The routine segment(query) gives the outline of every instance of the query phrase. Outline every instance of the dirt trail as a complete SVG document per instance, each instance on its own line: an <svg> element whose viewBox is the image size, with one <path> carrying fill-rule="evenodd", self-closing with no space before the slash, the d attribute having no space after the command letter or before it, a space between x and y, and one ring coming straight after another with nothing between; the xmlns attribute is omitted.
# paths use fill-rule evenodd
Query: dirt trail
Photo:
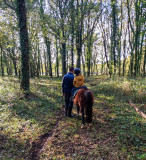
<svg viewBox="0 0 146 160"><path fill-rule="evenodd" d="M47 141L48 143L49 139L50 141L52 136L55 132L57 127L58 127L59 121L61 121L64 117L63 115L57 119L55 124L54 124L53 128L46 133L45 133L38 138L38 139L33 142L32 141L32 146L30 150L29 157L30 160L38 160L40 159L40 155ZM59 115L61 115L60 113Z"/></svg>
<svg viewBox="0 0 146 160"><path fill-rule="evenodd" d="M90 156L87 154L87 150L91 149L95 152L94 150L97 150L97 146L99 146L105 148L109 145L109 148L115 148L116 151L118 149L114 146L113 146L115 139L113 135L109 132L111 128L104 120L104 110L100 111L102 110L97 109L97 103L96 105L95 103L96 107L94 106L93 126L91 128L87 128L81 129L80 125L78 126L75 125L78 125L72 122L73 121L77 121L80 124L81 119L77 119L80 118L75 116L74 114L74 118L70 120L72 121L70 122L66 122L67 119L64 117L64 113L63 109L57 114L59 118L56 121L56 122L53 127L49 132L42 135L36 140L32 143L32 147L30 151L29 158L31 160L39 160L42 153L47 151L49 146L48 147L48 142L50 143L51 141L51 150L56 152L60 149L63 150L60 152L64 153L65 157L69 157L73 154L75 153L78 155L82 155L83 157ZM63 135L66 131L70 130L70 127L74 127L72 128L73 130L76 128L76 131L71 132L69 136L63 140ZM107 156L111 157L116 160L115 156L114 158L109 152ZM99 148L98 154L102 154L99 156L103 156L102 153ZM94 135L99 134L99 139ZM76 107L74 107L74 112L76 112ZM60 148L56 148L59 146ZM92 138L95 137L97 138ZM82 152L79 151L81 150Z"/></svg>
<svg viewBox="0 0 146 160"><path fill-rule="evenodd" d="M113 158L111 159L116 160L118 160L117 156L118 152L117 153L118 148L115 144L116 140L116 136L112 133L112 127L105 119L105 112L110 112L110 111L98 108L97 109L97 104L95 104L94 109L93 124L91 128L87 127L87 126L83 129L81 129L81 118L76 116L76 109L74 106L74 117L71 119L61 117L57 121L49 135L46 135L46 136L40 145L38 141L37 145L41 146L38 148L36 147L32 148L31 154L31 159L38 160L39 160L39 156L42 154L46 156L45 158L52 157L57 159L61 159L63 158L58 156L64 156L63 160L64 159L77 159L76 155L77 156L79 156L85 159L91 158L95 159L98 157L104 158L106 156L107 159ZM61 114L64 113L63 110ZM41 139L42 135L40 138ZM125 158L120 158L123 159Z"/></svg>

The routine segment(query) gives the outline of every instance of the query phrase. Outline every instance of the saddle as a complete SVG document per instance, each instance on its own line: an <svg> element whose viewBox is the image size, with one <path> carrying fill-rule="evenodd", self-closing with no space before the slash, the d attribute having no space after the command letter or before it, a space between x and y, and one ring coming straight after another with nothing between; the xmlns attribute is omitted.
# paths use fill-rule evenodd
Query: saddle
<svg viewBox="0 0 146 160"><path fill-rule="evenodd" d="M75 91L73 97L74 98L75 98L77 94L80 89L79 89Z"/></svg>
<svg viewBox="0 0 146 160"><path fill-rule="evenodd" d="M73 96L73 100L75 98L77 94L80 89L84 89L87 90L87 87L86 86L82 86L76 90L75 91Z"/></svg>

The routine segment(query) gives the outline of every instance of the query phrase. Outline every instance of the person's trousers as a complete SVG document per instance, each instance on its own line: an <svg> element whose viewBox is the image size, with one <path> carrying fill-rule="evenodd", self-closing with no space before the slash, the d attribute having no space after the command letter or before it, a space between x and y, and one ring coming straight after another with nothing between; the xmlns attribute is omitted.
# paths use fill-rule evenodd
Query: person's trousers
<svg viewBox="0 0 146 160"><path fill-rule="evenodd" d="M71 93L66 93L65 96L65 112L66 116L69 115L67 116L71 116L72 109L73 105L73 103L74 102L70 101L71 97Z"/></svg>

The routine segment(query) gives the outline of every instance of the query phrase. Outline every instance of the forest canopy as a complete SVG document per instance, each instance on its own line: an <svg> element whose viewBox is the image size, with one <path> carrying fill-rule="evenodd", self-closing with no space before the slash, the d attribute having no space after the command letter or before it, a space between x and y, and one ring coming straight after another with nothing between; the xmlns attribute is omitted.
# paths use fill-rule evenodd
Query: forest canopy
<svg viewBox="0 0 146 160"><path fill-rule="evenodd" d="M27 74L31 77L39 77L40 75L53 76L57 76L66 74L69 66L74 66L82 69L83 74L88 76L96 74L97 75L109 74L111 76L117 75L122 76L145 76L145 70L146 59L145 48L145 31L144 27L145 19L145 4L144 0L110 0L106 1L102 0L38 0L1 0L0 3L0 56L0 73L2 76L7 75L12 75L26 77ZM22 26L26 27L25 33L21 33L21 28ZM20 8L25 5L25 9ZM28 34L28 38L24 37ZM29 55L25 57L26 53Z"/></svg>

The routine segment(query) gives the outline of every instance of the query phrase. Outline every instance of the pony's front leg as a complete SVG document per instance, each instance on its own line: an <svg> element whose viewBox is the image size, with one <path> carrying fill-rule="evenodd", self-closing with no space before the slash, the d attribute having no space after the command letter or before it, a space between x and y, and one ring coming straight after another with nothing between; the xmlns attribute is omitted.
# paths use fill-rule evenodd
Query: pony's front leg
<svg viewBox="0 0 146 160"><path fill-rule="evenodd" d="M80 109L78 105L77 108L77 113L79 117L79 111Z"/></svg>

